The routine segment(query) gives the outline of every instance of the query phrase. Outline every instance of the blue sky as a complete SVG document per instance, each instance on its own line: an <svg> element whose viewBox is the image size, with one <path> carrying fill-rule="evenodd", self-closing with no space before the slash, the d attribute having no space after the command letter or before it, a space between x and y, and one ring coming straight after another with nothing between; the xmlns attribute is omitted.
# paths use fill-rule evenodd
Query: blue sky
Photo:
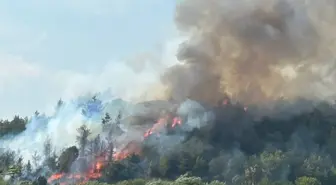
<svg viewBox="0 0 336 185"><path fill-rule="evenodd" d="M16 114L29 115L36 110L42 111L55 102L59 97L80 95L93 85L101 90L105 84L116 82L105 80L114 76L109 73L124 73L115 65L127 61L131 58L137 58L138 54L150 51L159 51L161 46L172 37L174 30L173 20L174 16L175 1L155 0L32 0L28 1L4 0L0 2L0 101L1 105L0 117L10 117ZM151 77L145 75L144 79ZM128 80L133 81L130 76ZM104 83L98 79L103 79Z"/></svg>

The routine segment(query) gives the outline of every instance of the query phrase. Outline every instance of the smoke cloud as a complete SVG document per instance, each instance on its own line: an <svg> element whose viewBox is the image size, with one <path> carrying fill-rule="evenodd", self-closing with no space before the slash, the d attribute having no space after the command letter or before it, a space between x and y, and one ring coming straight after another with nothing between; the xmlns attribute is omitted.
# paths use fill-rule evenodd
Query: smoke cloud
<svg viewBox="0 0 336 185"><path fill-rule="evenodd" d="M102 113L109 112L117 112L123 108L123 115L130 123L121 126L125 134L121 136L117 142L124 143L143 137L143 132L148 128L134 124L134 120L138 121L141 118L133 116L145 116L157 119L161 109L171 111L186 117L186 121L182 128L182 133L171 136L162 135L159 140L153 142L156 146L160 146L162 151L170 150L185 138L185 133L196 128L201 128L213 120L216 115L203 106L203 103L214 104L226 96L248 104L255 104L266 103L279 98L295 99L301 97L312 99L327 99L333 96L335 78L336 34L336 26L333 22L336 18L335 1L329 0L297 0L293 1L277 0L241 0L237 1L227 0L186 0L177 6L176 15L176 24L179 31L190 36L181 44L176 56L179 61L176 65L175 50L169 51L170 56L162 55L163 58L167 58L171 61L165 63L161 57L145 57L146 61L133 60L119 66L118 70L112 69L116 66L107 66L110 70L91 81L95 90L105 91L105 85L110 83L109 78L115 78L118 82L113 90L115 96L135 102L150 100L172 100L168 102L154 102L151 108L150 103L138 105L133 109L125 108L122 101L113 103L107 102L108 106L99 111L96 117L87 118L79 107L77 100L65 105L52 116L33 118L29 123L26 130L17 136L0 141L2 147L20 151L26 161L31 159L34 151L42 151L45 140L49 137L58 152L68 146L76 144L77 128L85 123L91 131L93 137L103 132L101 123ZM242 135L241 130L227 129L227 133L231 132L236 135ZM82 88L74 87L87 92L92 86L83 85ZM244 156L240 152L238 157L231 162L240 161ZM72 95L73 89L69 88L67 92ZM236 156L236 151L228 157ZM248 125L243 120L242 126ZM224 119L231 123L232 119ZM151 119L148 123L155 124ZM117 115L111 115L112 119ZM234 174L230 170L229 175ZM158 65L159 61L164 63Z"/></svg>
<svg viewBox="0 0 336 185"><path fill-rule="evenodd" d="M155 113L153 118L144 125L128 125L128 118L139 116L145 116L149 117L150 111L153 111L153 107L149 107L146 113L146 107L135 103L153 99L163 99L160 90L165 88L160 82L160 74L168 67L174 65L178 62L175 55L178 45L184 38L173 38L164 44L161 49L151 54L145 55L137 60L127 60L124 62L112 62L106 65L99 73L89 74L73 74L70 72L66 72L53 75L55 81L62 83L54 85L63 87L63 99L65 103L55 111L55 104L49 106L46 114L42 114L38 116L32 116L26 126L26 130L18 135L8 135L0 139L0 149L7 149L19 152L26 164L29 159L32 163L35 152L41 157L40 163L43 161L43 151L45 140L50 139L53 149L58 154L67 147L77 145L76 138L79 135L77 129L84 124L91 131L90 140L94 138L99 134L103 136L107 135L104 131L101 121L105 113L109 113L113 121L120 111L125 119L121 128L124 133L116 139L116 145L122 147L132 140L138 140L142 138L146 129L156 122L158 113ZM89 101L99 91L97 98L102 101L100 110L88 117L81 112L90 105ZM171 107L168 102L163 102L168 104L162 108ZM52 72L47 70L42 72L52 74ZM155 107L159 104L154 103Z"/></svg>
<svg viewBox="0 0 336 185"><path fill-rule="evenodd" d="M69 102L64 105L52 116L48 117L44 115L33 116L27 125L25 131L18 135L14 136L6 136L8 137L0 141L1 147L15 151L19 152L22 156L25 162L29 161L27 160L33 161L33 156L35 152L41 157L43 157L44 143L49 138L54 148L51 148L57 153L61 152L65 148L76 144L76 137L78 134L77 130L80 126L84 124L91 130L92 134L92 138L102 132L102 128L100 122L100 118L99 114L95 114L89 120L82 112L83 109L78 106L78 102Z"/></svg>
<svg viewBox="0 0 336 185"><path fill-rule="evenodd" d="M179 30L190 35L189 39L181 44L177 56L181 65L175 65L165 72L161 81L168 87L167 96L172 99L182 101L187 98L210 103L215 103L226 94L235 99L247 103L262 103L282 97L290 99L301 97L313 99L320 98L325 99L333 95L335 76L335 34L336 26L331 22L336 19L335 1L329 0L316 1L310 0L306 1L302 0L289 1L283 0L256 0L252 1L244 0L235 1L227 0L184 0L177 6L176 15L176 23Z"/></svg>

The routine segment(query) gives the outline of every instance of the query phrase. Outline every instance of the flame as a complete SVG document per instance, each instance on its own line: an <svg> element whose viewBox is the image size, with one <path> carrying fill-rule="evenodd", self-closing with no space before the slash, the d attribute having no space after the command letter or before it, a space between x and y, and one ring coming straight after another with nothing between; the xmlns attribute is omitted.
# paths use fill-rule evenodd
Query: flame
<svg viewBox="0 0 336 185"><path fill-rule="evenodd" d="M141 144L135 141L132 141L126 145L122 150L113 154L113 159L117 161L123 160L124 159L134 154L139 155L141 154L141 148L140 146Z"/></svg>
<svg viewBox="0 0 336 185"><path fill-rule="evenodd" d="M66 185L70 184L68 182L76 182L79 184L83 184L89 181L89 180L96 179L100 178L102 176L101 172L103 165L104 164L100 161L97 161L94 165L94 166L89 169L87 173L78 173L72 174L58 173L54 174L48 179L48 183L51 183L58 180L63 180L67 182L62 182L61 181L60 185Z"/></svg>
<svg viewBox="0 0 336 185"><path fill-rule="evenodd" d="M57 174L53 174L50 178L49 176L48 183L52 183L50 182L60 179L64 176L64 173L55 173Z"/></svg>
<svg viewBox="0 0 336 185"><path fill-rule="evenodd" d="M62 185L67 185L75 182L79 185L83 184L91 180L99 179L102 175L102 170L107 161L106 153L98 156L90 166L91 166L86 173L67 174L63 173L58 173L51 175L48 179L49 184L55 181L66 181L58 184ZM174 128L178 125L182 125L182 119L179 117L173 117L173 119L171 115L167 115L158 119L156 123L149 129L144 133L144 139L155 133L158 134L168 126ZM140 145L142 144L135 141L131 141L121 150L113 153L113 158L116 162L124 159L134 154L139 155L141 154L141 148Z"/></svg>
<svg viewBox="0 0 336 185"><path fill-rule="evenodd" d="M168 126L169 122L170 116L166 116L162 118L161 118L149 129L145 132L144 137L146 138L154 133L159 134L161 130ZM173 117L173 118L171 122L171 128L173 128L177 126L182 124L182 119L179 117Z"/></svg>
<svg viewBox="0 0 336 185"><path fill-rule="evenodd" d="M176 127L176 125L181 125L182 123L182 122L181 118L177 117L174 117L173 119L172 128Z"/></svg>

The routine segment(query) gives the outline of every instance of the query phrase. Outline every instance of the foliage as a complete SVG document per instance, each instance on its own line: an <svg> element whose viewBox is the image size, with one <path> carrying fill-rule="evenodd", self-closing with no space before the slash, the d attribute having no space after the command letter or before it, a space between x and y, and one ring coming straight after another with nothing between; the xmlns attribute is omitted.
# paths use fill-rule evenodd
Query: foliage
<svg viewBox="0 0 336 185"><path fill-rule="evenodd" d="M299 177L295 182L296 185L321 185L321 182L315 178L311 177Z"/></svg>
<svg viewBox="0 0 336 185"><path fill-rule="evenodd" d="M76 146L72 146L63 151L59 158L59 171L62 172L69 172L70 170L71 164L75 161L79 154L79 152Z"/></svg>
<svg viewBox="0 0 336 185"><path fill-rule="evenodd" d="M11 134L17 134L25 130L27 122L28 122L28 118L22 118L18 116L15 116L11 121L7 120L0 120L0 139L3 136Z"/></svg>
<svg viewBox="0 0 336 185"><path fill-rule="evenodd" d="M78 132L77 141L79 145L80 155L83 156L85 151L85 147L87 146L88 142L88 137L90 136L91 132L87 127L87 126L83 124L82 126L77 129Z"/></svg>

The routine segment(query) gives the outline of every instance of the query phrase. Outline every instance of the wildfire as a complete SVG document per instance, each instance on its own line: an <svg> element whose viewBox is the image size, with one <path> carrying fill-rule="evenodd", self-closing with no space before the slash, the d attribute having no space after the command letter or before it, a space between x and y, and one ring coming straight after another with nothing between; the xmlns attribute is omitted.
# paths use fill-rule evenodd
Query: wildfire
<svg viewBox="0 0 336 185"><path fill-rule="evenodd" d="M57 173L48 178L48 183L51 183L58 180L63 180L66 182L61 182L60 185L66 185L70 182L75 182L78 184L83 184L93 179L97 179L101 177L101 172L103 165L103 161L96 161L90 168L87 173L77 173L73 174Z"/></svg>
<svg viewBox="0 0 336 185"><path fill-rule="evenodd" d="M181 118L177 117L174 117L172 125L173 128L177 126L175 125L181 125L182 123L182 122Z"/></svg>
<svg viewBox="0 0 336 185"><path fill-rule="evenodd" d="M116 151L113 155L113 159L117 161L123 160L124 159L133 154L140 155L141 153L140 143L139 143L135 141L132 141L126 145L121 151L117 152Z"/></svg>
<svg viewBox="0 0 336 185"><path fill-rule="evenodd" d="M169 116L165 116L167 117L161 118L149 129L145 132L144 137L146 138L154 133L158 133L166 127L168 126L169 122ZM171 122L170 124L171 128L173 128L177 126L182 124L182 119L179 117L174 117Z"/></svg>
<svg viewBox="0 0 336 185"><path fill-rule="evenodd" d="M48 180L48 183L51 183L55 181L60 181L61 179L65 181L64 183L60 183L60 185L66 185L70 182L72 183L83 184L91 180L98 179L102 176L101 172L106 162L106 158L105 155L100 155L102 156L97 157L93 164L91 166L89 170L85 173L70 174L60 173L53 174ZM179 117L173 117L172 120L170 115L158 119L158 121L149 129L144 133L144 139L155 133L159 134L165 127L169 126L174 129L177 125L182 125L182 119ZM113 154L113 158L116 162L124 159L133 154L140 155L141 151L140 144L134 141L129 142L123 149Z"/></svg>

